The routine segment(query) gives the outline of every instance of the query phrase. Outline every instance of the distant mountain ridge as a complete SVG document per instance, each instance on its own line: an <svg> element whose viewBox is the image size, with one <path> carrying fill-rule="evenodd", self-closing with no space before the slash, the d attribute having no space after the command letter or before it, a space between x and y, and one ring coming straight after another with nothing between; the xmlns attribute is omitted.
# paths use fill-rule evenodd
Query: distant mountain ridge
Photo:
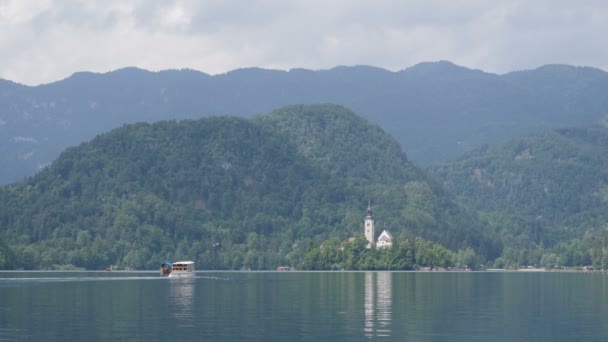
<svg viewBox="0 0 608 342"><path fill-rule="evenodd" d="M214 76L190 69L151 72L135 68L126 68L106 73L79 72L61 81L33 87L0 80L0 165L0 184L10 183L32 175L57 157L62 150L92 138L96 135L127 123L226 115L248 117L293 104L333 103L345 106L384 128L399 141L411 160L420 163L429 163L448 159L481 145L501 142L519 135L546 129L594 123L602 119L608 112L608 73L598 69L557 65L500 75L464 68L448 62L420 63L405 70L394 72L370 66L337 67L327 70L293 69L289 71L268 70L257 68L240 69Z"/></svg>

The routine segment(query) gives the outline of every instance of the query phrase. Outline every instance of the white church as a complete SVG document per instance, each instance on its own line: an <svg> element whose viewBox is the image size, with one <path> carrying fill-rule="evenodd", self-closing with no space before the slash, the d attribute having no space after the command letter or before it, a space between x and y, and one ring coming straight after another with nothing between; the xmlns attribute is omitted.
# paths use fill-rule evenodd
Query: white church
<svg viewBox="0 0 608 342"><path fill-rule="evenodd" d="M375 227L371 209L371 201L368 202L367 214L364 221L364 228L365 236L368 242L367 248L377 247L375 248L388 248L392 247L393 242L393 238L389 231L384 229L376 241L375 238Z"/></svg>

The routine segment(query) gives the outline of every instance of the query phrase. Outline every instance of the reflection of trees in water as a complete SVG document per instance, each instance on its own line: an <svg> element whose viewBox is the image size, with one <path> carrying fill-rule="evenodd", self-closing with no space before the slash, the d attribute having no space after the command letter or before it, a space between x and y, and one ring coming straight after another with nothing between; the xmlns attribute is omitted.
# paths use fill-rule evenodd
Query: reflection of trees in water
<svg viewBox="0 0 608 342"><path fill-rule="evenodd" d="M364 331L365 337L384 336L391 336L391 331L390 327L392 318L392 272L365 272L364 300L364 312L365 318Z"/></svg>
<svg viewBox="0 0 608 342"><path fill-rule="evenodd" d="M178 278L176 279L167 279L170 283L170 305L171 315L179 320L179 326L193 326L194 324L193 320L194 316L193 308L194 304L195 282L195 278Z"/></svg>

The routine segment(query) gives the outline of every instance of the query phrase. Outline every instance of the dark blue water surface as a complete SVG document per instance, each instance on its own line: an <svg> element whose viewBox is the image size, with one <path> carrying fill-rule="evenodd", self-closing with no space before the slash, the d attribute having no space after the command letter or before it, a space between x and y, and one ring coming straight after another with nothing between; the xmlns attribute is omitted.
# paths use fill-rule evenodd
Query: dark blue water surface
<svg viewBox="0 0 608 342"><path fill-rule="evenodd" d="M513 272L473 272L453 273L415 272L198 272L194 279L170 279L158 277L157 272L0 272L0 341L293 341L365 341L370 339L393 341L608 341L608 274L601 273Z"/></svg>

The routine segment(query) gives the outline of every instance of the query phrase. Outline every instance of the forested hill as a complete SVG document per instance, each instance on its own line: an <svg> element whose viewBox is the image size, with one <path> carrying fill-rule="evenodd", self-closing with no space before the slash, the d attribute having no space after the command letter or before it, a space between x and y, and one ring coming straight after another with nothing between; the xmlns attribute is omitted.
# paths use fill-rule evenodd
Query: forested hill
<svg viewBox="0 0 608 342"><path fill-rule="evenodd" d="M387 133L377 126L351 113L347 114L343 111L337 111L335 106L330 105L320 106L309 106L297 105L280 109L254 119L255 123L260 123L283 134L299 151L304 156L332 175L360 184L371 183L391 184L401 183L405 180L422 179L425 175L410 162L396 140L388 137Z"/></svg>
<svg viewBox="0 0 608 342"><path fill-rule="evenodd" d="M599 125L585 128L558 129L518 138L503 144L481 148L454 161L441 164L431 168L431 172L452 192L471 207L483 212L508 248L503 256L505 264L531 265L544 263L566 265L592 264L605 269L608 265L608 147L608 128Z"/></svg>
<svg viewBox="0 0 608 342"><path fill-rule="evenodd" d="M13 264L27 268L54 268L68 265L97 269L112 265L151 269L163 260L194 259L200 269L272 269L282 264L300 266L310 248L330 238L343 240L363 235L362 222L369 199L379 226L387 225L395 237L403 242L419 237L439 243L455 251L472 247L480 261L500 255L501 247L475 216L462 209L409 162L396 141L378 127L342 107L331 104L287 107L249 120L235 117L213 117L204 119L131 124L100 135L89 142L67 149L47 168L23 182L0 188L0 241L10 245Z"/></svg>
<svg viewBox="0 0 608 342"><path fill-rule="evenodd" d="M556 65L501 75L463 68L447 62L419 64L398 73L368 66L342 67L317 71L298 69L287 71L256 69L242 69L214 76L191 70L151 72L134 68L127 68L103 74L79 72L64 80L34 87L29 87L6 81L0 83L0 185L21 180L51 162L66 148L91 139L96 135L127 123L226 115L249 117L286 105L320 103L333 103L345 106L382 127L396 138L414 162L425 163L448 159L483 144L502 142L522 134L548 129L598 122L608 111L608 74L598 69Z"/></svg>

